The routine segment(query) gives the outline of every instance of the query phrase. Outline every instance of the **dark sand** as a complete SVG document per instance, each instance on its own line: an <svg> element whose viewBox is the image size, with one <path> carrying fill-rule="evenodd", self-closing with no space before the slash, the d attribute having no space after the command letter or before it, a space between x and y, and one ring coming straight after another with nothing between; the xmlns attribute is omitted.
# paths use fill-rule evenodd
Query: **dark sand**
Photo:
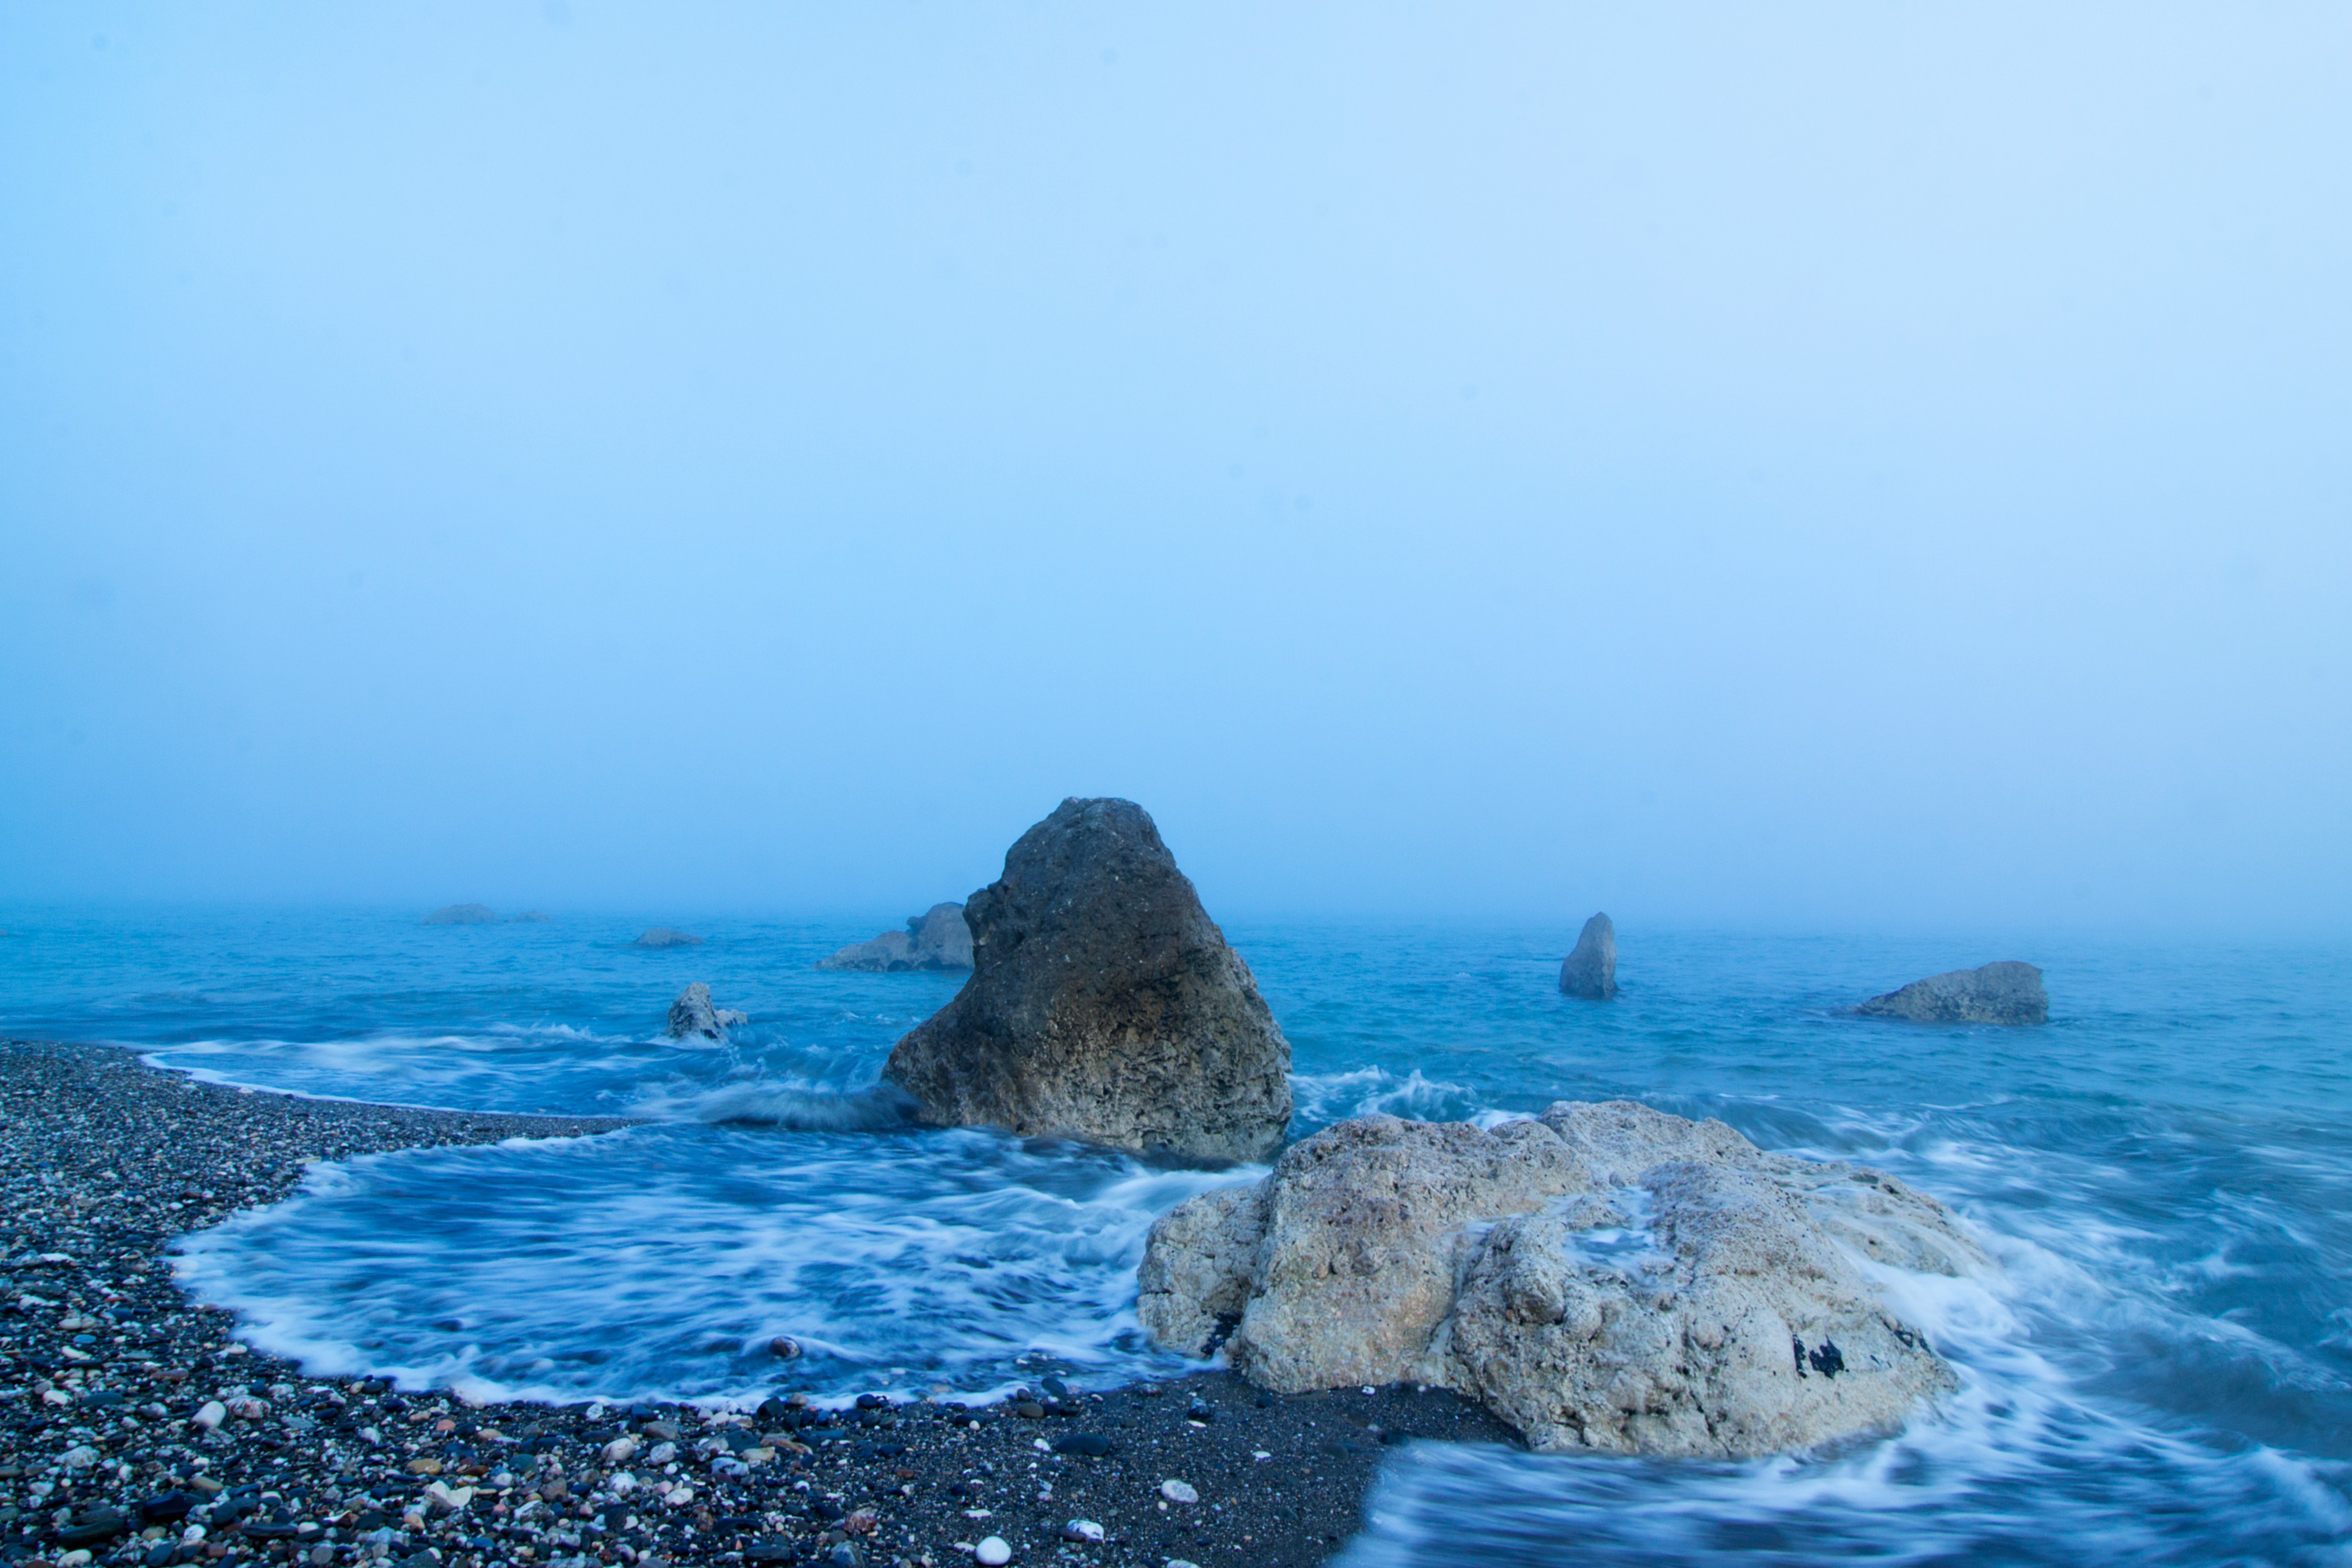
<svg viewBox="0 0 2352 1568"><path fill-rule="evenodd" d="M1512 1442L1510 1432L1453 1394L1401 1388L1274 1397L1220 1373L1109 1393L976 1409L927 1403L832 1415L769 1405L758 1415L709 1415L691 1408L469 1405L450 1394L313 1379L231 1341L229 1315L191 1304L172 1281L167 1252L175 1237L289 1192L310 1162L404 1148L611 1131L620 1122L443 1112L319 1101L192 1083L111 1047L0 1041L0 1561L55 1562L79 1547L100 1563L408 1561L415 1563L775 1563L960 1565L991 1534L1011 1544L1013 1563L1300 1567L1323 1562L1354 1531L1385 1446L1410 1437ZM1051 1445L1081 1435L1108 1442L1108 1455L1055 1452ZM1102 1542L1066 1539L1072 1520L1101 1525ZM1162 1498L1171 1479L1196 1489L1197 1504ZM196 1419L214 1401L229 1409L215 1428Z"/></svg>

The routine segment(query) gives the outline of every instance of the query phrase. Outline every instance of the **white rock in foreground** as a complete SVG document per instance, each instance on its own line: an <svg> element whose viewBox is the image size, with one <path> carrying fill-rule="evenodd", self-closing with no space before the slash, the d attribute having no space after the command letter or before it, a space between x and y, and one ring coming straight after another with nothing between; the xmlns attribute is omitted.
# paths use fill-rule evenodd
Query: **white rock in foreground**
<svg viewBox="0 0 2352 1568"><path fill-rule="evenodd" d="M1763 1152L1720 1121L1691 1121L1627 1101L1556 1104L1542 1117L1493 1129L1372 1116L1339 1123L1286 1150L1265 1182L1189 1199L1154 1225L1140 1273L1139 1317L1165 1345L1198 1356L1224 1342L1234 1366L1257 1385L1287 1392L1412 1381L1448 1386L1479 1400L1541 1450L1733 1457L1779 1452L1897 1426L1920 1400L1957 1385L1948 1366L1882 1301L1846 1251L1916 1271L1958 1274L1990 1267L1937 1203L1873 1170Z"/></svg>

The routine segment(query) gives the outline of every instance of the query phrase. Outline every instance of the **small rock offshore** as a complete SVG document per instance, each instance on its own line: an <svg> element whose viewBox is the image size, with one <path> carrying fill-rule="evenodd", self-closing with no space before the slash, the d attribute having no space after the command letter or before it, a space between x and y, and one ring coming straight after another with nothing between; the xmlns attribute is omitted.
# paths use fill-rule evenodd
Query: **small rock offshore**
<svg viewBox="0 0 2352 1568"><path fill-rule="evenodd" d="M1732 1458L1782 1452L1896 1427L1921 1401L1958 1386L1950 1368L1885 1302L1844 1249L1902 1269L1958 1276L1991 1267L1938 1203L1874 1170L1764 1152L1720 1121L1692 1121L1627 1101L1555 1104L1542 1116L1493 1128L1370 1116L1338 1123L1286 1150L1263 1183L1194 1196L1156 1222L1140 1271L1139 1317L1167 1346L1197 1356L1223 1344L1234 1367L1256 1385L1286 1392L1411 1382L1453 1389L1478 1401L1539 1450Z"/></svg>
<svg viewBox="0 0 2352 1568"><path fill-rule="evenodd" d="M716 1007L708 983L695 981L686 986L669 1006L664 1032L673 1040L698 1039L715 1041L724 1038L727 1030L748 1023L747 1015L739 1010Z"/></svg>
<svg viewBox="0 0 2352 1568"><path fill-rule="evenodd" d="M2026 1026L2048 1023L2049 1005L2041 968L2021 961L2000 961L1969 970L1953 971L1931 976L1862 1003L1853 1009L1856 1015L1935 1024L1988 1024L2005 1026Z"/></svg>
<svg viewBox="0 0 2352 1568"><path fill-rule="evenodd" d="M919 916L908 917L904 930L886 931L868 941L845 946L817 963L819 969L883 973L970 970L973 965L972 940L962 903L941 902Z"/></svg>

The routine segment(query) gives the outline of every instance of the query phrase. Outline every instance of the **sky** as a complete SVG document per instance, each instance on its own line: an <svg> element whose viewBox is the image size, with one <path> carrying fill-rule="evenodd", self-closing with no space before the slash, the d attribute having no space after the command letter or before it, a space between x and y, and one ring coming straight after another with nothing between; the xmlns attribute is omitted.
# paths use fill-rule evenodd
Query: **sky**
<svg viewBox="0 0 2352 1568"><path fill-rule="evenodd" d="M988 881L1013 837L1070 794L1141 801L1217 914L1636 921L1780 929L2352 930L2352 11L2327 5L957 5L221 4L0 9L0 896L36 900L255 900L904 912Z"/></svg>

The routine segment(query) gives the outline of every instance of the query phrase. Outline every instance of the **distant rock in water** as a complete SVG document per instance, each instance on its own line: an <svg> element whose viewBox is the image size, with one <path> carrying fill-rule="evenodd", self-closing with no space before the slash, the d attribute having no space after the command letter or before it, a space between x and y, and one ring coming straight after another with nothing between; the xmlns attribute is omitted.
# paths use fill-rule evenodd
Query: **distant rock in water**
<svg viewBox="0 0 2352 1568"><path fill-rule="evenodd" d="M1244 961L1225 942L1142 808L1123 799L1068 799L1009 850L1001 879L971 897L964 912L973 942L974 973L951 1003L897 1043L884 1074L912 1094L923 1120L935 1124L998 1126L1024 1135L1067 1135L1135 1151L1213 1160L1261 1160L1278 1147L1290 1116L1289 1049Z"/></svg>
<svg viewBox="0 0 2352 1568"><path fill-rule="evenodd" d="M705 939L669 928L656 927L645 931L632 944L637 948L660 949L702 945Z"/></svg>
<svg viewBox="0 0 2352 1568"><path fill-rule="evenodd" d="M941 902L920 916L909 917L903 931L885 931L875 939L842 948L815 965L827 970L885 972L968 970L973 966L973 945L963 903Z"/></svg>
<svg viewBox="0 0 2352 1568"><path fill-rule="evenodd" d="M1954 971L1926 978L1861 1004L1853 1010L1860 1015L1929 1023L1978 1023L2006 1026L2040 1025L2048 1021L2048 1003L2040 968L2022 962L2002 960L1971 970Z"/></svg>
<svg viewBox="0 0 2352 1568"><path fill-rule="evenodd" d="M425 916L420 923L434 926L472 925L496 923L499 918L489 908L478 903L466 903L442 907Z"/></svg>
<svg viewBox="0 0 2352 1568"><path fill-rule="evenodd" d="M511 922L516 923L542 923L551 921L551 917L544 912L537 910L527 910L511 917Z"/></svg>
<svg viewBox="0 0 2352 1568"><path fill-rule="evenodd" d="M1920 1400L1957 1387L1955 1375L1847 1255L1916 1273L1983 1274L1993 1267L1937 1202L1874 1170L1765 1152L1720 1121L1692 1121L1628 1101L1553 1104L1541 1118L1484 1128L1375 1115L1342 1121L1286 1149L1265 1181L1190 1198L1154 1224L1139 1273L1138 1317L1171 1350L1201 1357L1222 1342L1234 1368L1258 1386L1286 1392L1413 1383L1444 1385L1480 1401L1539 1450L1743 1458L1897 1426Z"/></svg>
<svg viewBox="0 0 2352 1568"><path fill-rule="evenodd" d="M722 1038L726 1029L748 1023L747 1015L738 1010L715 1008L708 984L695 981L685 987L668 1008L667 1034L675 1040L694 1037L710 1039Z"/></svg>
<svg viewBox="0 0 2352 1568"><path fill-rule="evenodd" d="M1589 918L1571 953L1563 962L1559 975L1559 989L1564 993L1588 1001L1612 1000L1618 992L1615 981L1616 950L1612 921L1604 911Z"/></svg>

